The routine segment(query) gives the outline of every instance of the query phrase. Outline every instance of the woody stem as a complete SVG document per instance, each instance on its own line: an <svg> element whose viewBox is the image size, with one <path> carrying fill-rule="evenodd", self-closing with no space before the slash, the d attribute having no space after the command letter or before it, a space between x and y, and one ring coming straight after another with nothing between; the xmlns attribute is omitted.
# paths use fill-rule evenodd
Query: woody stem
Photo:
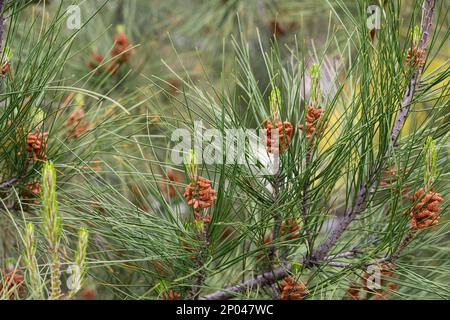
<svg viewBox="0 0 450 320"><path fill-rule="evenodd" d="M276 249L274 244L276 240L279 236L281 231L282 218L279 212L277 211L273 213L274 222L274 226L272 234L272 241L273 245L272 246L269 253L269 257L272 261L276 253ZM278 201L280 189L280 184L281 176L278 172L275 177L275 180L273 186L274 190L273 195L273 199L274 203L277 203Z"/></svg>
<svg viewBox="0 0 450 320"><path fill-rule="evenodd" d="M412 241L417 233L417 231L412 229L408 232L408 233L403 239L395 253L388 259L393 261L398 259L401 253Z"/></svg>
<svg viewBox="0 0 450 320"><path fill-rule="evenodd" d="M305 178L303 189L302 209L301 207L302 213L304 226L307 238L308 246L307 250L309 254L312 245L312 241L310 233L309 222L309 216L308 211L309 205L309 201L310 181L309 176ZM311 162L313 154L312 146L308 146L308 150L307 150L305 166L306 170Z"/></svg>
<svg viewBox="0 0 450 320"><path fill-rule="evenodd" d="M19 182L20 178L18 177L14 177L6 181L0 183L0 189L6 189L10 188L18 182Z"/></svg>

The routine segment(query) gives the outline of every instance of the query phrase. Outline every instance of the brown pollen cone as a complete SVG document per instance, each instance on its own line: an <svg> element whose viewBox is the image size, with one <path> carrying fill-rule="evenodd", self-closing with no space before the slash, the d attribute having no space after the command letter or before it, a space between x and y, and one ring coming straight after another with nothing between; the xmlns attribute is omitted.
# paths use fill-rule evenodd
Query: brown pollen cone
<svg viewBox="0 0 450 320"><path fill-rule="evenodd" d="M379 264L380 269L380 283L381 289L370 289L372 290L367 289L367 299L380 300L386 300L390 298L390 291L394 291L398 289L398 284L389 282L390 279L399 278L395 274L394 270L395 268L394 264L384 263ZM366 280L374 276L367 273L365 273L364 276Z"/></svg>
<svg viewBox="0 0 450 320"><path fill-rule="evenodd" d="M362 286L357 283L358 282L353 282L349 287L346 292L346 298L350 300L361 300L363 299L361 295L363 292Z"/></svg>
<svg viewBox="0 0 450 320"><path fill-rule="evenodd" d="M380 186L385 187L392 188L396 188L396 184L398 180L398 176L399 176L395 168L386 168L383 172L383 177L381 181L380 182ZM408 197L409 190L410 189L406 186L402 188L401 192L404 197Z"/></svg>
<svg viewBox="0 0 450 320"><path fill-rule="evenodd" d="M2 75L3 75L7 74L10 70L11 64L7 61L6 61L2 64L1 69L1 71Z"/></svg>
<svg viewBox="0 0 450 320"><path fill-rule="evenodd" d="M7 268L1 272L3 276L0 280L0 293L5 293L9 300L24 299L26 294L26 286L21 269Z"/></svg>
<svg viewBox="0 0 450 320"><path fill-rule="evenodd" d="M273 121L267 120L263 123L266 130L266 136L267 152L274 154L281 154L287 149L291 142L292 137L294 132L294 126L289 122L282 122L278 119L275 119L274 123L271 122ZM275 129L278 130L278 137L273 137L271 131ZM276 139L278 138L278 144Z"/></svg>
<svg viewBox="0 0 450 320"><path fill-rule="evenodd" d="M411 225L411 228L418 230L419 229L423 229L432 226L437 225L439 222L441 209L438 207L443 200L442 196L438 193L431 190L425 194L425 189L421 188L413 195L412 199L413 203L416 203L413 208L411 208L409 212Z"/></svg>
<svg viewBox="0 0 450 320"><path fill-rule="evenodd" d="M216 192L211 186L211 181L207 179L202 177L198 177L196 181L191 183L187 185L185 189L184 196L187 201L188 205L196 209L204 209L212 206L216 198Z"/></svg>
<svg viewBox="0 0 450 320"><path fill-rule="evenodd" d="M32 152L33 154L33 158L35 161L39 159L45 161L47 158L45 153L45 149L47 148L46 140L47 140L48 135L47 131L46 133L35 132L37 133L28 133L26 140L26 151L28 152Z"/></svg>
<svg viewBox="0 0 450 320"><path fill-rule="evenodd" d="M132 52L129 50L130 46L129 40L126 34L122 32L120 33L115 34L114 39L114 46L112 52L112 56L114 57L118 57L118 61L121 62L127 62L131 58Z"/></svg>
<svg viewBox="0 0 450 320"><path fill-rule="evenodd" d="M269 28L273 35L274 35L277 37L281 37L285 35L286 33L286 31L282 26L279 21L275 20L271 20L269 23Z"/></svg>
<svg viewBox="0 0 450 320"><path fill-rule="evenodd" d="M170 292L164 292L162 295L163 299L166 300L181 300L181 294L173 291L173 290L168 291Z"/></svg>
<svg viewBox="0 0 450 320"><path fill-rule="evenodd" d="M199 214L201 213L196 212L195 215L195 220L198 221L202 221L206 227L207 226L210 224L211 220L211 218L209 214L207 214L203 217Z"/></svg>
<svg viewBox="0 0 450 320"><path fill-rule="evenodd" d="M85 300L91 300L96 299L97 295L97 291L93 288L84 288L80 293L80 297L84 299Z"/></svg>
<svg viewBox="0 0 450 320"><path fill-rule="evenodd" d="M314 108L312 105L308 105L307 109L307 113L305 117L305 124L306 125L302 124L299 125L299 129L306 132L306 137L307 139L311 139L315 132L318 131L318 127L317 127L319 119L324 112L323 108L317 107L319 108Z"/></svg>
<svg viewBox="0 0 450 320"><path fill-rule="evenodd" d="M300 236L300 227L297 221L296 221L292 219L288 219L286 223L282 228L283 228L283 234L286 233L288 234L288 238L289 240L293 240L299 238ZM287 229L286 231L284 230Z"/></svg>
<svg viewBox="0 0 450 320"><path fill-rule="evenodd" d="M280 299L283 300L303 300L309 293L307 287L303 284L299 282L294 281L291 277L287 277L282 281L281 286L281 290Z"/></svg>
<svg viewBox="0 0 450 320"><path fill-rule="evenodd" d="M39 197L41 188L41 183L38 181L34 181L36 182L32 182L25 184L26 190L24 190L23 195L24 193L24 198L31 199L35 198L34 202L36 204L40 203L39 202L36 198Z"/></svg>
<svg viewBox="0 0 450 320"><path fill-rule="evenodd" d="M406 64L414 66L421 66L425 64L425 57L424 59L425 51L422 49L418 49L415 45L413 48L408 49L406 60Z"/></svg>
<svg viewBox="0 0 450 320"><path fill-rule="evenodd" d="M96 69L103 63L104 59L103 55L100 54L96 52L93 52L90 60L87 65L90 70L94 70Z"/></svg>

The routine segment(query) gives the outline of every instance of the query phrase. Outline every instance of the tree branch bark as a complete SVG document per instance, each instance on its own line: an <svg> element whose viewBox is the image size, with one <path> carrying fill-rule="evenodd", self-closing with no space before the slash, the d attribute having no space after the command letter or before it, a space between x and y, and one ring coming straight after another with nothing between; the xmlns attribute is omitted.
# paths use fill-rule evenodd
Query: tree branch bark
<svg viewBox="0 0 450 320"><path fill-rule="evenodd" d="M0 189L6 189L10 188L20 180L20 178L19 177L15 177L1 183L0 184Z"/></svg>

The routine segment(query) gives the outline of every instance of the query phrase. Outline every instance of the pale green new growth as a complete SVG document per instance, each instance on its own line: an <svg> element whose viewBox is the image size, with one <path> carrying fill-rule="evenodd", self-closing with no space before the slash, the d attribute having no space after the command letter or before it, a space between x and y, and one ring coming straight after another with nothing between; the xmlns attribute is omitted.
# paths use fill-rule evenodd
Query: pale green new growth
<svg viewBox="0 0 450 320"><path fill-rule="evenodd" d="M56 188L56 172L52 162L50 161L44 164L42 172L42 182L41 201L42 205L41 212L43 233L47 241L49 252L51 256L50 273L50 299L58 299L61 297L60 264L60 258L59 254L61 233L62 231L62 219L59 213Z"/></svg>
<svg viewBox="0 0 450 320"><path fill-rule="evenodd" d="M36 250L35 229L34 225L30 223L27 223L23 238L24 242L25 251L23 255L24 257L24 263L27 269L27 278L28 276L31 291L30 295L32 299L43 299L42 284L41 277L36 257Z"/></svg>
<svg viewBox="0 0 450 320"><path fill-rule="evenodd" d="M194 149L190 149L187 156L185 158L184 164L188 173L191 182L193 182L197 181L198 173L198 161L197 156Z"/></svg>
<svg viewBox="0 0 450 320"><path fill-rule="evenodd" d="M428 137L425 143L424 148L424 153L425 157L424 161L425 165L424 176L424 185L426 190L429 190L433 185L438 173L437 170L436 163L437 155L436 144L432 137Z"/></svg>
<svg viewBox="0 0 450 320"><path fill-rule="evenodd" d="M78 243L77 250L75 254L75 260L74 267L72 270L72 281L70 291L68 297L72 297L80 290L84 283L86 270L86 259L88 244L88 232L87 228L80 228L78 235Z"/></svg>
<svg viewBox="0 0 450 320"><path fill-rule="evenodd" d="M320 105L321 95L321 91L320 84L321 76L320 65L315 63L310 67L311 89L311 104L315 107L319 107Z"/></svg>
<svg viewBox="0 0 450 320"><path fill-rule="evenodd" d="M275 119L279 119L281 111L282 101L281 93L278 87L274 87L271 92L270 94L269 101L270 109L272 114L272 118Z"/></svg>

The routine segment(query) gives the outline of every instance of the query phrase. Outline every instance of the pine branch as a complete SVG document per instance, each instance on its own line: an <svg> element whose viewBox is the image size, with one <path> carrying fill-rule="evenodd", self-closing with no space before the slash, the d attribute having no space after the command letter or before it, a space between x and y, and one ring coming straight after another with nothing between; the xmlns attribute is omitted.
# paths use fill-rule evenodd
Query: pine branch
<svg viewBox="0 0 450 320"><path fill-rule="evenodd" d="M397 260L400 256L401 252L411 243L414 238L416 234L416 231L414 230L410 230L406 236L404 237L397 250L388 260L393 261Z"/></svg>
<svg viewBox="0 0 450 320"><path fill-rule="evenodd" d="M18 177L14 177L10 179L1 183L0 184L0 189L8 189L15 185L16 183L20 181L20 178Z"/></svg>
<svg viewBox="0 0 450 320"><path fill-rule="evenodd" d="M307 239L308 249L308 255L310 254L312 247L312 236L311 231L309 227L309 202L310 186L311 182L309 178L310 177L306 177L303 187L303 196L301 208L301 211ZM308 148L306 156L306 161L305 168L307 169L310 165L313 153L312 144Z"/></svg>
<svg viewBox="0 0 450 320"><path fill-rule="evenodd" d="M272 285L277 281L287 277L291 268L290 264L286 263L286 264L267 272L257 275L255 278L244 281L242 283L234 285L207 295L200 297L199 300L226 300L234 297L234 294L241 292L253 287L258 286ZM339 267L343 268L353 266L349 263L329 261L338 258L349 258L353 257L362 251L356 246L354 249L334 255L325 257L324 260L328 266ZM299 263L303 263L307 260L304 260ZM305 267L309 267L306 264Z"/></svg>
<svg viewBox="0 0 450 320"><path fill-rule="evenodd" d="M249 288L266 285L270 285L281 279L285 278L288 274L289 266L285 267L279 267L273 270L259 275L240 284L235 285L219 291L204 296L199 298L199 300L226 300L231 298L237 293L245 291Z"/></svg>
<svg viewBox="0 0 450 320"><path fill-rule="evenodd" d="M376 177L379 173L382 167L380 162L367 181L360 186L354 206L347 209L346 213L340 224L320 246L314 250L311 256L311 263L321 262L328 252L335 244L342 235L353 220L362 212L364 204L374 191L376 186ZM420 77L423 71L423 67L419 66L415 72L407 88L401 103L401 107L396 117L391 135L391 143L394 148L400 132L403 127L408 115L410 106L416 90L418 86ZM435 5L434 0L425 0L422 11L422 36L419 45L419 50L424 50L429 37ZM388 151L386 151L384 158L386 158Z"/></svg>
<svg viewBox="0 0 450 320"><path fill-rule="evenodd" d="M272 234L272 242L275 243L275 242L278 238L280 236L282 223L282 218L279 212L275 211L273 215L274 221L274 226ZM280 187L280 181L281 183L282 176L278 173L275 177L275 181L273 186L274 190L273 195L273 199L274 203L277 203L279 199ZM271 263L277 251L275 245L272 245L272 246L269 253L269 257L271 261Z"/></svg>
<svg viewBox="0 0 450 320"><path fill-rule="evenodd" d="M281 232L282 223L282 219L281 214L277 211L273 215L274 225L272 233L272 245L269 252L269 258L271 266L273 265L275 256L276 256L277 252L275 245L275 243L279 237ZM279 199L280 189L280 184L282 177L279 172L275 177L275 181L273 185L274 190L273 195L273 199L274 203L277 203ZM279 290L274 286L272 286L273 295L274 299L277 299L279 295ZM285 265L284 257L281 257ZM272 268L272 273L276 273L275 272Z"/></svg>

